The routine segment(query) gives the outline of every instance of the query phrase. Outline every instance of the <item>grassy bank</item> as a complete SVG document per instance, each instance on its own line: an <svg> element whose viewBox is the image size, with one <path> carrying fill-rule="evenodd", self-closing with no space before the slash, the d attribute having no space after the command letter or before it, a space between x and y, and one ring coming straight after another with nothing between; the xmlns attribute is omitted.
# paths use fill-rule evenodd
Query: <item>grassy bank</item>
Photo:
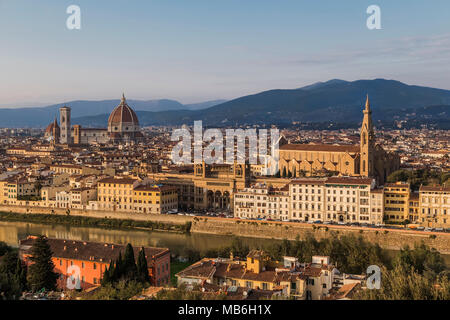
<svg viewBox="0 0 450 320"><path fill-rule="evenodd" d="M47 224L62 224L81 227L93 227L113 229L136 229L154 231L164 231L184 233L189 233L191 226L190 222L183 224L175 224L150 221L139 221L128 219L123 219L101 218L65 215L45 214L25 214L4 212L0 212L0 220L7 221L14 221L29 222Z"/></svg>

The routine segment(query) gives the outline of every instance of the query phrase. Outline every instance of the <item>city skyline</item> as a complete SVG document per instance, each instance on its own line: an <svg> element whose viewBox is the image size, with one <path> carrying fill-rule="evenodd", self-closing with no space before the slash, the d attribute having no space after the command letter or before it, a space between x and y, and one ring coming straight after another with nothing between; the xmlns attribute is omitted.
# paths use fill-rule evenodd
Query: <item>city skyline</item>
<svg viewBox="0 0 450 320"><path fill-rule="evenodd" d="M155 2L120 3L78 1L81 11L81 30L67 30L66 25L66 8L73 3L69 1L42 1L38 4L30 4L25 1L0 1L2 15L0 32L4 49L0 53L3 72L0 77L4 85L0 93L0 107L40 106L71 100L93 100L112 99L121 91L138 100L167 98L189 103L218 99L230 99L275 88L297 88L316 82L336 78L348 80L383 78L397 80L410 84L449 89L450 73L445 70L449 64L450 35L447 31L450 24L444 16L450 5L444 1L435 1L432 7L422 3L377 1L381 11L381 30L369 30L366 25L368 1L337 3L330 1L314 4L303 1L285 1L281 5L260 0L257 6L253 3L209 3L204 1L167 3Z"/></svg>

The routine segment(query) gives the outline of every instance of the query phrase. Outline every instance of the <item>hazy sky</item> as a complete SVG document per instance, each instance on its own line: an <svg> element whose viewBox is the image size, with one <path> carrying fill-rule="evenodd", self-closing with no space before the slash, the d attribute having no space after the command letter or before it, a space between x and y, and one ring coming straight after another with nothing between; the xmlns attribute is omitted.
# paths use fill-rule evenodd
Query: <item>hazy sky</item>
<svg viewBox="0 0 450 320"><path fill-rule="evenodd" d="M380 78L395 79L408 83L450 89L450 1L387 0L383 1L345 0L291 0L144 0L110 1L102 0L27 0L0 0L0 106L16 106L41 105L77 99L103 99L120 98L122 91L131 99L150 99L167 98L176 99L183 103L197 102L210 99L228 99L273 88L296 88L319 81L337 78L348 80ZM366 27L367 7L373 4L381 6L381 30L370 30ZM68 30L66 9L71 3L81 7L81 30Z"/></svg>

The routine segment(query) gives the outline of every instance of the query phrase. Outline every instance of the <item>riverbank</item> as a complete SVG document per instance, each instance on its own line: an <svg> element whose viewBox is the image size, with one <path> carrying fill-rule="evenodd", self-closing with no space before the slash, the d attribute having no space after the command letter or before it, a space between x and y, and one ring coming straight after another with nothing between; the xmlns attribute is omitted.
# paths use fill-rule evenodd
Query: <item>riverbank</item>
<svg viewBox="0 0 450 320"><path fill-rule="evenodd" d="M120 229L135 229L151 231L177 232L182 233L190 233L191 223L187 222L183 224L166 223L157 221L140 221L129 219L100 218L68 215L44 214L27 214L7 212L0 212L0 221L12 221L29 222L47 224L59 224L75 226L92 227L122 230Z"/></svg>
<svg viewBox="0 0 450 320"><path fill-rule="evenodd" d="M35 222L60 223L58 217L66 217L61 220L68 225L91 226L125 228L129 228L178 232L189 232L193 233L256 238L286 240L304 239L311 234L318 240L336 235L339 237L343 235L357 235L372 243L377 244L384 249L398 250L406 245L413 246L422 242L444 254L450 254L450 234L446 233L391 229L355 227L332 225L313 225L305 223L244 220L213 217L199 217L180 215L127 213L99 211L73 210L68 215L64 209L49 209L33 207L7 206L0 205L0 211L15 221L28 221L33 222L33 216L39 216ZM20 220L23 218L31 220ZM50 210L54 212L49 214Z"/></svg>
<svg viewBox="0 0 450 320"><path fill-rule="evenodd" d="M398 250L402 248L406 245L413 246L422 242L444 254L450 254L450 233L445 233L390 229L330 225L287 222L265 221L256 221L233 219L207 218L198 218L192 222L191 232L195 232L215 234L265 238L294 240L297 238L302 240L311 235L318 240L325 238L330 238L333 234L339 237L345 235L354 235L359 236L373 244L377 244L382 248L393 250Z"/></svg>

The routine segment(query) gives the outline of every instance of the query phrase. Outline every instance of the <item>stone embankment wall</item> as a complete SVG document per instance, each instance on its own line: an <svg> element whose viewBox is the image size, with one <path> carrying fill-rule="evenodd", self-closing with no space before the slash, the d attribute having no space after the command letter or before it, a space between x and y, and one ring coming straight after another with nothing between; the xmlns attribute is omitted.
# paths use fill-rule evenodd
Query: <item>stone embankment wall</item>
<svg viewBox="0 0 450 320"><path fill-rule="evenodd" d="M295 240L297 236L301 239L305 239L309 233L317 239L328 238L335 234L339 236L352 234L356 236L361 236L369 242L379 244L382 248L398 250L407 244L411 246L422 241L429 246L435 248L445 254L450 254L450 234L446 233L413 231L407 230L379 229L337 226L313 225L309 224L255 221L227 219L207 218L199 218L194 220L191 228L191 232L218 234L221 235L232 235L252 237Z"/></svg>
<svg viewBox="0 0 450 320"><path fill-rule="evenodd" d="M222 235L231 235L260 238L294 240L297 236L303 240L309 233L318 239L327 238L335 234L339 236L354 234L387 249L399 249L407 244L411 246L422 241L429 246L435 248L445 254L450 254L450 234L446 233L403 230L363 228L328 225L316 225L286 222L262 221L255 221L209 217L198 217L179 215L153 214L126 213L107 211L92 211L71 209L70 216L79 216L101 218L130 219L145 221L153 221L176 224L184 224L190 221L192 222L191 232ZM33 214L50 214L67 215L67 209L13 206L0 205L0 212L11 212Z"/></svg>

